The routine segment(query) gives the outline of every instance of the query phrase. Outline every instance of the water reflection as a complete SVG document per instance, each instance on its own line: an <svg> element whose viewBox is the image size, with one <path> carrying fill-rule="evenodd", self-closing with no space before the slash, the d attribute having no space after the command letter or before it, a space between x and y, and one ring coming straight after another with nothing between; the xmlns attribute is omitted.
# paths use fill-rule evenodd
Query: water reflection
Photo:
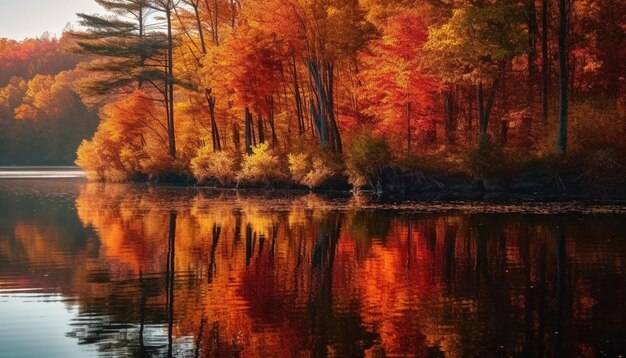
<svg viewBox="0 0 626 358"><path fill-rule="evenodd" d="M227 192L217 194L188 189L140 187L81 183L59 192L40 190L17 194L15 190L0 190L0 203L5 211L0 219L0 300L28 292L63 295L65 304L77 310L66 335L80 346L91 347L103 356L234 356L257 357L286 356L616 356L624 353L626 330L625 217L613 215L537 215L458 213L421 213L401 210L334 208L333 203L314 195L273 198ZM35 322L13 321L4 325L26 328ZM0 330L0 342L11 334Z"/></svg>

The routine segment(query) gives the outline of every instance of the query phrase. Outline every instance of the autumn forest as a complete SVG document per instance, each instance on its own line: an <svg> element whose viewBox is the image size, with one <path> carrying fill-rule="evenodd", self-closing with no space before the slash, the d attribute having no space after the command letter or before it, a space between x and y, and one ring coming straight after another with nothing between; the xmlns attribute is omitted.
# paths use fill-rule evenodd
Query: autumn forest
<svg viewBox="0 0 626 358"><path fill-rule="evenodd" d="M79 164L92 180L181 182L223 186L271 186L325 188L356 187L394 191L473 187L543 190L612 191L626 182L626 60L626 7L618 0L97 0L103 11L98 14L77 14L79 26L68 27L60 38L46 36L22 41L0 40L0 164Z"/></svg>

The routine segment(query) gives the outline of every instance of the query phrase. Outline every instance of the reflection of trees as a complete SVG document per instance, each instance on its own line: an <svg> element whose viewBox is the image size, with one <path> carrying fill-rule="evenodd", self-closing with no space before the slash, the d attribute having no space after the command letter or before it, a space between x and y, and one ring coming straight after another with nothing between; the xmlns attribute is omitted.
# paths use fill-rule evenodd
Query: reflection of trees
<svg viewBox="0 0 626 358"><path fill-rule="evenodd" d="M617 337L624 332L623 300L625 243L596 238L616 237L626 226L618 221L592 217L585 222L563 217L557 230L551 218L494 215L412 214L375 210L336 211L318 196L270 198L155 188L87 184L75 202L81 222L97 233L97 243L72 246L73 255L59 255L62 237L50 241L52 246L36 247L54 232L42 229L37 240L35 217L30 222L16 218L14 227L24 227L10 245L0 242L5 257L27 257L32 266L40 262L73 268L58 278L66 283L55 286L77 294L80 312L72 333L84 344L96 344L104 351L122 355L164 355L227 356L324 355L359 356L367 354L472 356L476 352L487 351L497 355L595 355L600 344L600 337ZM588 327L603 326L600 335ZM608 322L597 325L600 317Z"/></svg>

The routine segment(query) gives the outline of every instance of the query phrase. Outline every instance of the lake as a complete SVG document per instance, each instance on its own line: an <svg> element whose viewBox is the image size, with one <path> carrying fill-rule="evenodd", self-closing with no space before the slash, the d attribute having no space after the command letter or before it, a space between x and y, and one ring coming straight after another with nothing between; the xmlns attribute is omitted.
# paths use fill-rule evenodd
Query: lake
<svg viewBox="0 0 626 358"><path fill-rule="evenodd" d="M89 183L79 177L54 173L44 179L26 173L0 176L0 357L148 356L335 357L471 357L548 356L615 357L626 354L626 206L579 203L407 202L383 204L364 196L334 197L330 195L218 191L197 188Z"/></svg>

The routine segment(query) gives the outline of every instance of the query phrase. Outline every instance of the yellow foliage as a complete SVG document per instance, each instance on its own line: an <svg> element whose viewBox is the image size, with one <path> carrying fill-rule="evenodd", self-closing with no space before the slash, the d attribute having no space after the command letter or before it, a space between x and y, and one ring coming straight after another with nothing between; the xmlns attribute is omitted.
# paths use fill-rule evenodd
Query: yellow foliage
<svg viewBox="0 0 626 358"><path fill-rule="evenodd" d="M223 185L224 185L234 182L236 175L236 161L233 155L224 151L214 152L210 146L203 146L198 151L196 156L191 161L191 169L194 176L198 181L204 181L213 178L218 180Z"/></svg>
<svg viewBox="0 0 626 358"><path fill-rule="evenodd" d="M302 183L304 179L307 175L310 170L311 165L309 156L305 153L298 154L288 154L289 168L290 172L293 180L298 183Z"/></svg>
<svg viewBox="0 0 626 358"><path fill-rule="evenodd" d="M268 185L277 182L285 181L287 177L284 172L283 166L278 156L274 154L270 148L268 143L262 143L253 147L253 154L244 158L241 171L237 176L237 180L241 182L260 183Z"/></svg>
<svg viewBox="0 0 626 358"><path fill-rule="evenodd" d="M305 153L300 154L289 154L289 168L293 180L298 183L309 187L310 188L315 188L334 175L333 171L328 166L322 158L318 157L312 159Z"/></svg>

